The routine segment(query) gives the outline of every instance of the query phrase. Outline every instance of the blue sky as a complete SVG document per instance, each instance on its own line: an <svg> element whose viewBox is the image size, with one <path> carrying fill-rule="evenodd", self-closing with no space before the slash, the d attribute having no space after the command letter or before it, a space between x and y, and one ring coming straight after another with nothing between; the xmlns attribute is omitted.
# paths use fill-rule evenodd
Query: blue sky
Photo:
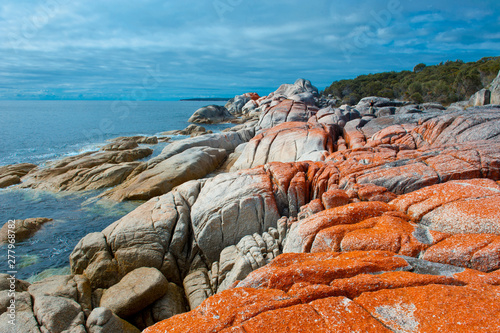
<svg viewBox="0 0 500 333"><path fill-rule="evenodd" d="M251 91L266 95L283 83L292 83L299 77L310 79L321 91L334 80L354 77L363 74L394 70L412 69L417 63L435 64L447 60L475 61L484 56L500 56L500 5L498 0L469 1L457 0L412 1L396 0L354 1L238 0L139 1L107 0L93 1L71 0L2 0L0 7L0 99L175 99L189 97L224 97Z"/></svg>

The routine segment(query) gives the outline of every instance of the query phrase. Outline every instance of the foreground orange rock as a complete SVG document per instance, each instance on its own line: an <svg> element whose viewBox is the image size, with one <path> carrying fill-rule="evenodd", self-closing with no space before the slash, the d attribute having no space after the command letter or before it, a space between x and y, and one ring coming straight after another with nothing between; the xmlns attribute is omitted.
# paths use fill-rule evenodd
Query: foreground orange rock
<svg viewBox="0 0 500 333"><path fill-rule="evenodd" d="M335 252L311 254L284 254L265 267L253 272L233 289L222 292L208 299L191 312L173 317L146 329L144 333L185 332L402 332L495 332L500 326L500 278L496 278L493 285L485 283L480 272L470 270L469 275L478 277L474 283L467 283L460 278L461 272L445 265L425 266L425 261L417 263L389 252L365 251L340 254Z"/></svg>

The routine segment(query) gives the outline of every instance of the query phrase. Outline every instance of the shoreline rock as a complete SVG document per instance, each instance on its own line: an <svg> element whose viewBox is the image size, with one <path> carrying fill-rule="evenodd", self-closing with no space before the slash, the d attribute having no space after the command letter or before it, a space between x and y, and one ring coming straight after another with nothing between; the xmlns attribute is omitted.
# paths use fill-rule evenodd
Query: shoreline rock
<svg viewBox="0 0 500 333"><path fill-rule="evenodd" d="M188 119L188 122L193 123L199 123L212 124L231 121L235 118L224 106L214 105L210 105L199 109Z"/></svg>
<svg viewBox="0 0 500 333"><path fill-rule="evenodd" d="M240 95L227 105L235 114L243 114L243 124L222 133L206 134L173 142L165 147L160 155L136 165L120 184L102 195L117 200L149 200L103 230L83 237L70 255L71 275L46 279L30 286L26 292L26 323L45 331L57 328L102 332L106 326L133 332L142 329L149 333L169 330L194 332L221 331L269 332L295 325L313 330L353 330L386 332L400 330L427 331L437 322L448 330L486 331L498 327L500 271L500 115L495 105L467 108L457 105L447 108L435 103L417 105L375 97L363 98L356 107L344 106L338 108L319 98L317 89L307 80L298 80L292 85L283 85L267 96ZM116 139L102 152L68 160L49 172L76 172L70 163L96 166L102 153L117 156L139 149L136 140ZM443 305L455 314L451 318L436 309ZM69 320L56 324L57 315ZM372 98L376 111L369 111Z"/></svg>
<svg viewBox="0 0 500 333"><path fill-rule="evenodd" d="M15 241L20 242L33 236L44 224L54 220L49 218L29 218L24 220L16 220L12 228L7 221L1 228L0 231L0 244L7 244L9 239L9 234L8 230L11 230L15 235Z"/></svg>

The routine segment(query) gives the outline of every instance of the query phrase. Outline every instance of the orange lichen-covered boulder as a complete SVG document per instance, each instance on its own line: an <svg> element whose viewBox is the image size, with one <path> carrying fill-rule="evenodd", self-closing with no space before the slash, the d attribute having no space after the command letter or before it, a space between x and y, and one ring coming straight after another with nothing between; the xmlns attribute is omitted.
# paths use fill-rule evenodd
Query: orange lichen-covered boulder
<svg viewBox="0 0 500 333"><path fill-rule="evenodd" d="M426 260L436 262L471 268L484 271L492 271L500 268L500 236L496 236L491 234L459 234L448 238L429 248L425 253L422 258Z"/></svg>
<svg viewBox="0 0 500 333"><path fill-rule="evenodd" d="M356 251L348 253L285 254L278 257L268 265L255 271L233 288L212 296L191 312L173 317L146 329L144 333L187 332L238 332L242 333L257 332L390 332L396 331L435 332L494 332L493 328L498 327L500 311L500 286L485 285L487 280L476 271L455 269L451 266L429 263L423 260L397 256L390 252L372 251Z"/></svg>
<svg viewBox="0 0 500 333"><path fill-rule="evenodd" d="M323 194L321 198L323 204L326 209L329 209L338 207L346 205L350 202L350 199L348 195L345 191L338 189L331 189L324 193Z"/></svg>
<svg viewBox="0 0 500 333"><path fill-rule="evenodd" d="M453 181L424 188L414 192L401 196L390 203L391 207L406 213L414 220L432 229L450 233L488 233L500 235L500 186L494 181L487 179L474 179L468 180Z"/></svg>
<svg viewBox="0 0 500 333"><path fill-rule="evenodd" d="M427 286L377 291L372 293L366 293L353 300L366 309L377 319L393 331L402 332L498 332L500 325L500 287L485 285L474 285L462 287L457 286L427 285Z"/></svg>
<svg viewBox="0 0 500 333"><path fill-rule="evenodd" d="M327 285L336 279L350 277L364 273L373 273L396 270L408 267L408 263L403 258L395 257L393 253L378 251L367 252L361 251L356 251L341 254L335 253L297 254L283 254L266 266L249 274L246 279L242 281L237 285L238 287L269 288L278 289L287 291L294 285L298 283L323 284Z"/></svg>
<svg viewBox="0 0 500 333"><path fill-rule="evenodd" d="M382 202L359 202L323 211L308 218L300 221L292 226L286 241L284 248L284 252L309 252L317 233L323 229L337 225L344 224L352 224L360 222L371 217L379 216L390 209L388 205Z"/></svg>
<svg viewBox="0 0 500 333"><path fill-rule="evenodd" d="M289 307L299 303L297 298L288 296L285 292L273 289L261 290L249 288L239 288L227 290L215 295L206 300L193 311L173 317L172 319L161 322L145 330L144 333L185 332L196 333L219 332L223 329L242 322L257 315L262 312L269 311L278 308Z"/></svg>
<svg viewBox="0 0 500 333"><path fill-rule="evenodd" d="M331 332L368 332L387 333L392 332L386 328L359 305L344 297L331 297L324 299L317 300L306 304L299 304L286 308L282 308L262 313L251 319L243 323L221 331L221 333L253 333L270 332L277 333L310 332L326 333Z"/></svg>

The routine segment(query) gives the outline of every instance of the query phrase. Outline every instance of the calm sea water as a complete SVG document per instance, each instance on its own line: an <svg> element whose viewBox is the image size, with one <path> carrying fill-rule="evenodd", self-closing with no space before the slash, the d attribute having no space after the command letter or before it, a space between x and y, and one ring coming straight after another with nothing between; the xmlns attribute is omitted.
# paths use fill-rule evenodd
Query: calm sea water
<svg viewBox="0 0 500 333"><path fill-rule="evenodd" d="M86 101L0 101L0 165L30 162L43 165L46 161L58 159L87 151L98 150L108 139L120 136L145 135L157 135L165 131L185 128L188 124L187 119L196 109L213 102L176 102L168 101L134 102ZM100 193L96 191L70 194L52 193L35 190L18 190L9 188L0 190L0 223L4 223L10 219L23 219L31 217L43 217L54 218L53 222L48 223L30 239L16 244L16 261L17 277L33 281L48 275L68 272L69 256L77 242L88 233L100 231L138 206L140 202L132 202L116 204L103 204L91 199ZM4 245L0 249L0 272L7 272L7 249ZM214 131L219 131L230 124L205 126ZM161 144L153 147L156 156L166 144Z"/></svg>

